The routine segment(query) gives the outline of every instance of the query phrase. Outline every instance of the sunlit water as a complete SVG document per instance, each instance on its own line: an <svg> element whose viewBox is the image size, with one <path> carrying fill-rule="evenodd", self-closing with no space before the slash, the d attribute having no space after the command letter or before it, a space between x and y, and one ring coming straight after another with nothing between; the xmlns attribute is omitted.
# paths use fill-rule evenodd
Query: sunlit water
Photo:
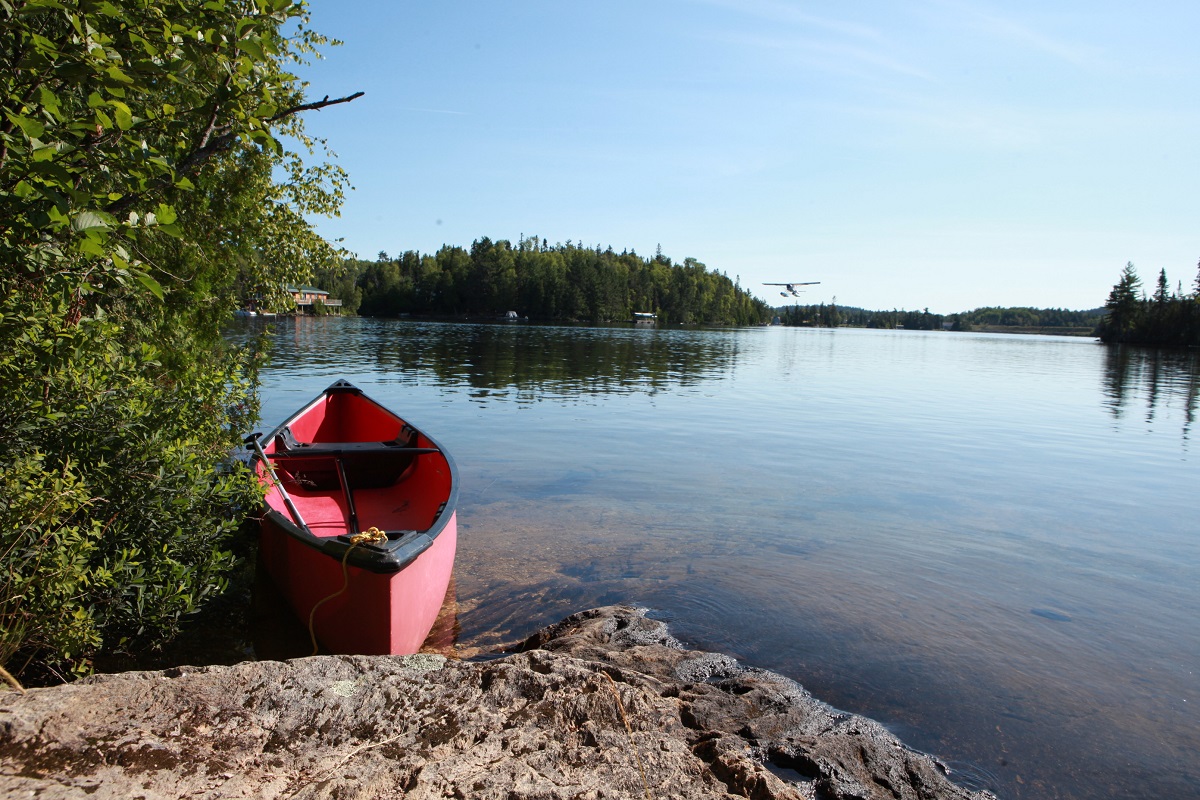
<svg viewBox="0 0 1200 800"><path fill-rule="evenodd" d="M648 606L691 646L721 651L791 676L832 705L879 719L912 745L948 760L958 781L1012 798L1179 798L1200 796L1200 534L1196 511L1200 458L1192 441L1200 374L1195 354L1108 348L1091 340L939 333L796 329L680 330L482 325L312 318L278 321L262 395L265 425L286 416L337 378L347 378L437 437L456 459L461 473L460 546L456 569L457 649L466 654L521 638L575 610L616 601Z"/></svg>

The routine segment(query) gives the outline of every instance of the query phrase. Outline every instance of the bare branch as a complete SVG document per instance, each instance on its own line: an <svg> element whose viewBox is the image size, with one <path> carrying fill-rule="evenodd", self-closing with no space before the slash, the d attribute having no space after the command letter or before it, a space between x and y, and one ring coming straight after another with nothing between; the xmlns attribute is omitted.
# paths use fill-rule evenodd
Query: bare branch
<svg viewBox="0 0 1200 800"><path fill-rule="evenodd" d="M314 110L318 111L326 107L352 101L364 95L364 91L358 91L351 95L331 100L327 94L321 101L299 105L280 112L268 119L268 122L275 122L294 114L306 111Z"/></svg>
<svg viewBox="0 0 1200 800"><path fill-rule="evenodd" d="M179 160L175 166L175 176L194 174L206 162L214 156L228 149L237 139L237 134L231 129L233 125L215 126L215 119L210 121L202 136L201 143L192 151ZM318 111L327 107L352 101L364 95L362 90L351 95L331 100L328 96L319 101L298 105L279 112L265 121L269 124L306 111ZM117 215L129 209L141 199L142 193L124 196L104 208L109 213ZM163 179L156 183L156 188L164 188L171 181Z"/></svg>

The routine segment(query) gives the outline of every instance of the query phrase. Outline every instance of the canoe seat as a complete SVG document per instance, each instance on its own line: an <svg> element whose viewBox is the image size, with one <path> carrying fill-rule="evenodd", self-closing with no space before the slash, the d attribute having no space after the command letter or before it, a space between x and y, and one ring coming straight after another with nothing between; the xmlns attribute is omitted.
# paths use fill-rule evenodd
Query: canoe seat
<svg viewBox="0 0 1200 800"><path fill-rule="evenodd" d="M269 456L282 476L286 475L301 489L318 492L342 489L337 467L338 460L342 463L351 490L377 488L393 485L407 475L420 455L440 452L437 448L415 447L416 432L408 427L393 441L299 443L288 428L275 436L274 452Z"/></svg>
<svg viewBox="0 0 1200 800"><path fill-rule="evenodd" d="M412 448L415 444L417 432L406 424L396 438L388 441L322 442L298 442L289 426L276 434L274 441L276 454L309 452L331 454L338 454L342 451L354 452L361 451L371 451L379 449Z"/></svg>

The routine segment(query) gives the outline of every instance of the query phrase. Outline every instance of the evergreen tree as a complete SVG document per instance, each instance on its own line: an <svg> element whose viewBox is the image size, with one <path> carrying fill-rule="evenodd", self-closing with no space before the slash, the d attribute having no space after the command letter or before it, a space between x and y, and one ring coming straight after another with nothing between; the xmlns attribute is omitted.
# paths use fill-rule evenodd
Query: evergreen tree
<svg viewBox="0 0 1200 800"><path fill-rule="evenodd" d="M1100 327L1100 338L1107 342L1123 342L1128 341L1140 324L1143 316L1142 303L1140 295L1141 281L1132 263L1128 261L1118 282L1110 293L1105 305L1108 312Z"/></svg>
<svg viewBox="0 0 1200 800"><path fill-rule="evenodd" d="M1165 268L1161 269L1153 299L1156 304L1163 305L1170 299L1169 284L1165 270Z"/></svg>

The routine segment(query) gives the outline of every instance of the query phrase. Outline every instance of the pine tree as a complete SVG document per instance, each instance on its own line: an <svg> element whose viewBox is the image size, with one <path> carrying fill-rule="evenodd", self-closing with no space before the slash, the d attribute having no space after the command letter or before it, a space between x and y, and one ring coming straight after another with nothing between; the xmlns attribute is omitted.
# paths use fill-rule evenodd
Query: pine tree
<svg viewBox="0 0 1200 800"><path fill-rule="evenodd" d="M1168 279L1164 268L1160 271L1154 296L1155 303L1162 305L1166 303L1170 297Z"/></svg>
<svg viewBox="0 0 1200 800"><path fill-rule="evenodd" d="M1106 342L1126 342L1139 324L1142 313L1140 294L1141 282L1132 262L1128 262L1123 271L1119 282L1115 285L1108 298L1106 304L1109 314L1101 325L1100 338Z"/></svg>

